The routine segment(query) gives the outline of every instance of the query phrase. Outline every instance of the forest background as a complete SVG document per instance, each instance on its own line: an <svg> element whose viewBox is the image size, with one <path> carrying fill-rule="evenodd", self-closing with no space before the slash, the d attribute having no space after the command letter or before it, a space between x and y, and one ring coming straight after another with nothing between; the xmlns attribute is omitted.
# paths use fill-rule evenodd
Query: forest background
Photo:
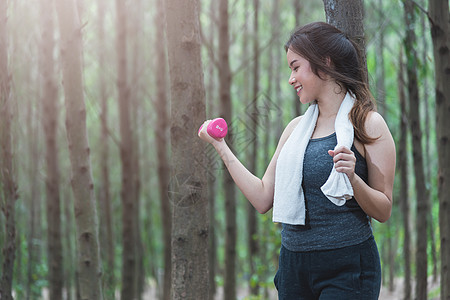
<svg viewBox="0 0 450 300"><path fill-rule="evenodd" d="M214 150L197 139L198 127L204 119L227 115L230 131L228 139L238 157L258 177L262 176L286 124L305 109L288 83L289 69L285 60L283 45L295 27L314 21L327 21L323 3L336 5L336 1L255 0L149 1L124 1L18 0L0 2L1 142L1 186L0 243L2 247L0 295L5 299L82 299L170 299L203 292L196 299L274 299L273 277L277 269L281 227L271 222L271 212L259 216L231 181ZM419 299L449 297L439 274L448 274L448 263L442 264L443 230L440 225L439 171L434 53L428 9L432 4L447 1L395 1L365 0L362 9L360 1L341 1L348 10L363 18L367 64L371 89L396 142L398 157L392 216L387 223L371 222L382 260L383 299ZM192 86L200 86L199 92L177 80L177 73L191 72ZM164 28L170 33L188 31L177 40L165 37ZM182 50L202 61L178 55ZM195 168L187 163L195 160Z"/></svg>

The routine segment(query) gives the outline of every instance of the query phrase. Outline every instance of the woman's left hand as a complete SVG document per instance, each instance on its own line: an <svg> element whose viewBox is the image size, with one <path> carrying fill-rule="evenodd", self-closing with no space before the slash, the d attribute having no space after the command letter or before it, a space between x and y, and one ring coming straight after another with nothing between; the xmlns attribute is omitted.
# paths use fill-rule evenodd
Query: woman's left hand
<svg viewBox="0 0 450 300"><path fill-rule="evenodd" d="M342 146L334 150L328 150L328 154L333 157L334 166L337 172L345 173L349 178L351 182L355 175L355 171L356 159L355 154L351 150L344 146Z"/></svg>

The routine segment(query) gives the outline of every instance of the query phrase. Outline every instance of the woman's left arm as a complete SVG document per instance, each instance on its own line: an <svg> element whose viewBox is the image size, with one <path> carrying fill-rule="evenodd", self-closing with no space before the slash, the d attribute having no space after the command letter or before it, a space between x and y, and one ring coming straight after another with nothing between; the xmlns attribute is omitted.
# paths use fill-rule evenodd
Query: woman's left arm
<svg viewBox="0 0 450 300"><path fill-rule="evenodd" d="M337 149L329 154L334 157L335 165L337 171L346 173L348 175L354 191L354 196L360 207L364 210L366 214L380 222L386 222L391 215L393 186L395 174L396 154L394 141L387 125L381 115L375 112L370 112L366 121L366 131L370 137L379 137L373 143L364 145L365 149L365 156L368 169L368 182L367 184L354 172L356 159L353 153L348 148Z"/></svg>

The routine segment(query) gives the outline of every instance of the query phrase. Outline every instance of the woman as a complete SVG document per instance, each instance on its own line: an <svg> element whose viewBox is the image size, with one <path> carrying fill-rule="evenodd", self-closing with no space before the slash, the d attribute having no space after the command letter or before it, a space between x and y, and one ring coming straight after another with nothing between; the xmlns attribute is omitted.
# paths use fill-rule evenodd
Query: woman
<svg viewBox="0 0 450 300"><path fill-rule="evenodd" d="M292 34L285 46L288 65L292 72L288 82L297 92L301 103L317 105L318 113L306 146L302 159L302 180L297 186L304 198L304 222L282 222L282 246L280 252L279 269L274 280L280 299L378 299L381 281L381 271L378 251L372 233L370 217L382 222L389 220L392 206L392 195L395 167L395 148L392 136L384 120L375 110L372 97L368 87L360 53L355 43L350 40L340 31L331 25L321 22L315 22L302 27ZM306 114L292 120L284 130L274 155L262 179L251 174L237 159L223 139L217 140L209 136L204 127L199 133L200 138L212 144L219 153L235 182L246 197L260 213L265 213L273 207L276 187L281 179L275 175L289 170L288 164L276 165L283 147L303 118L307 121ZM338 206L320 191L333 167L337 173L346 174L354 196ZM350 95L353 100L352 107L348 114L354 133L353 146L337 146L336 119L342 103Z"/></svg>

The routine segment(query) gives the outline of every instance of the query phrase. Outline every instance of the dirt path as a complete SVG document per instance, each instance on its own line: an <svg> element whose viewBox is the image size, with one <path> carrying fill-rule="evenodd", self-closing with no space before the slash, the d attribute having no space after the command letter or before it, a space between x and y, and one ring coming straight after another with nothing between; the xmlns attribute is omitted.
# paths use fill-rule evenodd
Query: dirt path
<svg viewBox="0 0 450 300"><path fill-rule="evenodd" d="M386 286L382 286L380 294L379 300L403 300L403 289L404 283L403 278L397 278L394 282L394 290L390 292ZM156 283L154 281L150 281L143 298L145 300L158 300ZM439 280L434 283L430 277L428 284L428 289L430 297L429 300L439 300ZM237 300L242 300L249 299L248 289L240 288L238 291ZM268 297L264 300L277 300L277 294L275 289L273 289L268 291ZM223 290L220 286L214 299L219 300L223 300ZM43 299L48 299L48 293L47 289L44 289L43 294ZM120 290L119 292L118 290L116 299L119 299ZM412 286L414 290L414 282Z"/></svg>

